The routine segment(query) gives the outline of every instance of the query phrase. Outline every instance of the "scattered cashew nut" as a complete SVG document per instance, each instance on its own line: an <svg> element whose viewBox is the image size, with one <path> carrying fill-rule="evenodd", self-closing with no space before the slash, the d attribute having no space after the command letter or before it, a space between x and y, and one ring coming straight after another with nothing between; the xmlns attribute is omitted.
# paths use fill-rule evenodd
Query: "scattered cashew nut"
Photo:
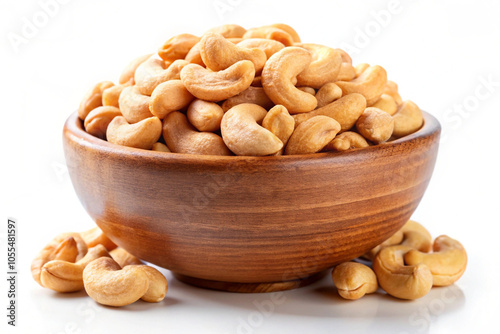
<svg viewBox="0 0 500 334"><path fill-rule="evenodd" d="M363 264L356 262L345 262L336 266L332 272L332 278L334 283L337 288L339 295L345 299L355 300L360 298L367 294L375 292L378 288L377 278L373 270L369 267Z"/></svg>

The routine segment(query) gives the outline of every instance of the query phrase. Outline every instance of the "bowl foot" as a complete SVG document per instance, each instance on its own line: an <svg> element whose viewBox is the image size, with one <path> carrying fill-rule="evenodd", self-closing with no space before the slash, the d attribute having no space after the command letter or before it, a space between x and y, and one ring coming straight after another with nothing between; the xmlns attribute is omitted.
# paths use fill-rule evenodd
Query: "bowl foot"
<svg viewBox="0 0 500 334"><path fill-rule="evenodd" d="M326 270L321 272L320 272L306 278L280 282L260 283L246 283L224 282L203 279L187 276L181 274L173 273L174 277L187 284L203 288L223 291L243 293L261 293L281 291L294 289L311 284L324 277L330 270Z"/></svg>

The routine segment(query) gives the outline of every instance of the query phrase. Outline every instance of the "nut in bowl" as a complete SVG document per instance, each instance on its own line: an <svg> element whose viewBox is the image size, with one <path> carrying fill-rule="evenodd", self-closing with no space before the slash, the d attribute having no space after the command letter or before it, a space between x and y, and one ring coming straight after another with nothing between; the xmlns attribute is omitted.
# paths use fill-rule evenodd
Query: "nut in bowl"
<svg viewBox="0 0 500 334"><path fill-rule="evenodd" d="M308 44L297 44L297 36L279 25L260 29L215 29L198 39L172 38L161 53L127 67L125 77L131 78L123 92L134 92L133 106L126 100L121 116L110 119L108 112L99 128L99 117L94 116L92 123L101 139L85 131L85 117L101 105L95 100L106 85L100 84L88 94L81 111L70 116L64 127L64 150L74 188L85 209L112 241L139 258L170 270L180 279L194 285L229 291L262 292L295 288L311 282L334 265L362 255L398 231L410 217L423 195L432 174L438 149L440 126L436 119L409 102L401 102L395 86L387 81L385 70L379 66L365 66L357 77L349 57L338 49ZM141 66L159 63L146 79ZM319 75L326 65L327 80ZM229 58L219 62L213 60L225 55ZM176 102L169 98L168 94L180 97ZM141 74L132 76L134 65ZM228 53L220 53L220 46L228 49ZM344 69L354 74L350 80ZM298 86L306 81L310 87Z"/></svg>

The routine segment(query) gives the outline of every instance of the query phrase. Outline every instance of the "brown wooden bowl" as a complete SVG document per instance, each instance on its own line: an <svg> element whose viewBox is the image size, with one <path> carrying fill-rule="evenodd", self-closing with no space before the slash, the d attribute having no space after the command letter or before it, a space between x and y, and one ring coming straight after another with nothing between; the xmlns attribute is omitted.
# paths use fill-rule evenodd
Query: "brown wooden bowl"
<svg viewBox="0 0 500 334"><path fill-rule="evenodd" d="M86 133L75 112L66 121L63 137L65 156L74 189L87 212L114 242L140 258L170 270L180 279L191 284L228 291L257 292L284 290L307 284L336 264L358 257L396 232L410 217L421 200L432 174L438 150L440 123L428 113L424 113L425 125L416 133L385 144L339 153L320 153L308 155L256 157L226 157L190 155L149 151L114 145Z"/></svg>

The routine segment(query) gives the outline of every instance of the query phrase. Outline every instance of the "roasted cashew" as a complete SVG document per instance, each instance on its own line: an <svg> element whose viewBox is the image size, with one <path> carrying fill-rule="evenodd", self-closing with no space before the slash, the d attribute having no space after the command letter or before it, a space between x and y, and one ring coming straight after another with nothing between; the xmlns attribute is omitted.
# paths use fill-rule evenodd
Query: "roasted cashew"
<svg viewBox="0 0 500 334"><path fill-rule="evenodd" d="M135 84L135 80L134 78L137 67L147 60L152 56L152 54L148 54L139 57L135 59L126 66L122 72L119 78L119 84L124 84L126 83Z"/></svg>
<svg viewBox="0 0 500 334"><path fill-rule="evenodd" d="M318 106L316 107L320 108L325 106L342 97L342 90L334 83L329 82L331 83L327 83L320 88L315 95L316 98L318 102Z"/></svg>
<svg viewBox="0 0 500 334"><path fill-rule="evenodd" d="M168 284L166 279L164 275L156 269L152 267L146 265L142 265L141 268L146 274L148 276L149 284L148 289L144 295L140 298L143 300L150 303L155 303L159 302L163 300L167 292L168 288Z"/></svg>
<svg viewBox="0 0 500 334"><path fill-rule="evenodd" d="M217 72L213 72L199 65L191 64L185 66L181 72L181 80L191 94L200 99L213 102L221 101L240 93L250 86L255 76L255 69L253 63L247 60L243 60L234 64L225 70Z"/></svg>
<svg viewBox="0 0 500 334"><path fill-rule="evenodd" d="M361 148L368 147L369 143L364 139L366 138L355 132L347 131L338 135L330 142L324 147L323 151L344 151L356 148Z"/></svg>
<svg viewBox="0 0 500 334"><path fill-rule="evenodd" d="M102 139L106 139L106 131L109 124L115 116L122 116L120 109L115 107L109 106L102 106L94 109L89 113L85 119L84 123L84 127L87 132L92 135Z"/></svg>
<svg viewBox="0 0 500 334"><path fill-rule="evenodd" d="M246 103L256 104L262 107L267 110L273 107L274 103L269 98L262 87L255 87L251 86L242 92L234 96L229 98L223 102L222 107L223 111L225 112L230 109L236 105Z"/></svg>
<svg viewBox="0 0 500 334"><path fill-rule="evenodd" d="M126 83L124 84L116 85L108 88L103 91L102 96L102 105L105 106L113 106L118 108L119 106L119 98L124 88L130 86L130 83Z"/></svg>
<svg viewBox="0 0 500 334"><path fill-rule="evenodd" d="M149 109L150 100L150 96L142 94L136 85L124 88L120 95L119 102L119 107L122 114L126 119L129 123L136 123L145 119L153 116Z"/></svg>
<svg viewBox="0 0 500 334"><path fill-rule="evenodd" d="M394 131L393 135L396 139L410 134L415 132L420 129L423 123L423 115L420 109L416 104L411 101L407 100L402 103L399 108L397 112L393 115L394 121Z"/></svg>
<svg viewBox="0 0 500 334"><path fill-rule="evenodd" d="M370 67L370 65L366 63L360 63L354 67L355 71L355 76L356 78L360 76L366 69Z"/></svg>
<svg viewBox="0 0 500 334"><path fill-rule="evenodd" d="M137 148L147 149L151 149L153 144L158 141L161 135L161 127L162 129L161 121L156 117L150 117L133 124L128 123L124 117L118 116L113 119L108 126L106 134L108 142L115 144Z"/></svg>
<svg viewBox="0 0 500 334"><path fill-rule="evenodd" d="M221 121L224 114L223 108L216 103L212 102L196 99L188 107L186 115L190 123L199 131L214 132L219 130Z"/></svg>
<svg viewBox="0 0 500 334"><path fill-rule="evenodd" d="M411 247L399 245L386 247L381 249L373 260L373 269L376 274L380 287L384 289L388 294L401 299L416 299L422 297L428 293L432 287L433 283L433 278L429 267L421 263L414 265L405 265L403 258L406 253L413 249Z"/></svg>
<svg viewBox="0 0 500 334"><path fill-rule="evenodd" d="M104 246L108 251L112 251L114 249L118 246L106 236L98 226L80 233L81 236L84 240L88 248L94 247L100 244Z"/></svg>
<svg viewBox="0 0 500 334"><path fill-rule="evenodd" d="M417 222L410 220L399 230L403 233L403 239L400 245L408 246L414 249L424 252L429 252L432 248L432 237L426 228Z"/></svg>
<svg viewBox="0 0 500 334"><path fill-rule="evenodd" d="M152 114L162 119L170 112L184 109L193 101L194 97L184 86L181 80L169 80L157 86L151 96L149 108Z"/></svg>
<svg viewBox="0 0 500 334"><path fill-rule="evenodd" d="M378 100L382 94L387 80L387 73L383 67L376 65L368 68L358 77L350 81L337 81L336 83L342 90L344 95L352 93L359 93L365 96L367 102L367 106L370 106Z"/></svg>
<svg viewBox="0 0 500 334"><path fill-rule="evenodd" d="M260 106L255 104L244 103L235 106L228 110L223 117L221 124L221 129L222 137L225 143L230 150L237 155L243 155L262 156L275 154L284 146L279 138L270 131L260 125L267 114L266 110Z"/></svg>
<svg viewBox="0 0 500 334"><path fill-rule="evenodd" d="M51 242L44 247L31 263L31 269L32 275L36 282L43 286L41 282L40 276L42 268L47 262L54 260L60 260L72 262L78 261L85 256L88 250L86 243L78 233L62 233L54 238Z"/></svg>
<svg viewBox="0 0 500 334"><path fill-rule="evenodd" d="M356 74L355 69L352 65L352 64L346 62L342 62L340 68L337 78L338 81L350 81L356 78Z"/></svg>
<svg viewBox="0 0 500 334"><path fill-rule="evenodd" d="M333 118L326 116L315 116L300 124L297 127L290 138L286 146L285 151L285 155L300 154L307 154L319 152L321 150L331 141L341 129L340 124Z"/></svg>
<svg viewBox="0 0 500 334"><path fill-rule="evenodd" d="M243 36L243 39L256 38L261 38L275 40L282 43L286 46L291 46L294 42L293 37L289 33L282 29L276 27L270 26L264 26L262 27L254 28L247 30Z"/></svg>
<svg viewBox="0 0 500 334"><path fill-rule="evenodd" d="M142 265L143 263L140 259L131 254L124 249L122 248L116 248L109 253L113 260L117 262L122 268L129 265Z"/></svg>
<svg viewBox="0 0 500 334"><path fill-rule="evenodd" d="M102 95L103 91L110 87L114 86L113 82L108 81L104 81L98 83L90 90L86 93L79 106L78 113L80 120L84 120L91 111L96 108L102 105Z"/></svg>
<svg viewBox="0 0 500 334"><path fill-rule="evenodd" d="M269 58L264 67L262 74L262 85L268 97L276 104L280 104L286 107L290 113L301 113L308 112L315 109L317 105L317 101L315 97L296 88L292 82L292 79L309 66L312 60L312 56L307 50L297 47L288 47L279 51Z"/></svg>
<svg viewBox="0 0 500 334"><path fill-rule="evenodd" d="M436 238L433 245L433 253L423 253L414 249L405 254L404 259L408 265L415 265L419 263L423 263L429 267L433 277L433 286L447 286L452 284L460 278L466 269L467 263L467 255L465 250L461 243L445 235L443 235Z"/></svg>
<svg viewBox="0 0 500 334"><path fill-rule="evenodd" d="M236 45L238 46L250 49L257 48L263 50L266 55L266 59L268 59L275 53L279 51L285 47L282 43L274 40L269 39L257 38L252 38L248 39L244 39Z"/></svg>
<svg viewBox="0 0 500 334"><path fill-rule="evenodd" d="M327 83L335 81L339 73L342 61L342 57L338 51L332 48L321 45L304 43L306 44L294 44L309 51L312 56L312 60L308 67L303 70L302 72L297 75L297 85L302 86L309 86L318 89Z"/></svg>
<svg viewBox="0 0 500 334"><path fill-rule="evenodd" d="M399 93L398 92L398 86L395 82L388 80L384 88L384 89L383 93L389 95L393 97L393 98L399 107L402 103L403 102L401 97Z"/></svg>
<svg viewBox="0 0 500 334"><path fill-rule="evenodd" d="M202 60L206 67L214 71L219 71L224 70L241 60L250 60L254 65L255 70L258 74L262 69L267 59L265 52L259 48L248 48L236 45L226 39L221 35L214 33L206 33L201 40L201 47L200 52Z"/></svg>
<svg viewBox="0 0 500 334"><path fill-rule="evenodd" d="M180 59L176 60L172 63L166 62L152 57L140 65L137 69L135 75L135 80L137 88L143 95L151 95L156 87L162 83L171 80L180 79L180 72L190 62Z"/></svg>
<svg viewBox="0 0 500 334"><path fill-rule="evenodd" d="M246 31L246 29L238 25L234 24L226 24L220 26L214 27L208 30L207 32L216 33L221 35L226 38L242 38Z"/></svg>
<svg viewBox="0 0 500 334"><path fill-rule="evenodd" d="M382 94L378 101L371 106L377 108L386 112L390 115L392 116L397 112L398 108L398 106L396 102L393 97L387 94Z"/></svg>
<svg viewBox="0 0 500 334"><path fill-rule="evenodd" d="M367 139L374 143L378 144L387 141L391 136L393 132L394 128L394 121L392 117L387 113L377 108L371 107L367 108L359 118L356 123L356 127L360 134Z"/></svg>
<svg viewBox="0 0 500 334"><path fill-rule="evenodd" d="M295 126L295 122L292 116L290 115L285 107L281 105L277 105L271 108L264 118L261 125L279 138L283 144L283 147L285 147L294 130ZM277 153L282 154L283 152L283 148Z"/></svg>
<svg viewBox="0 0 500 334"><path fill-rule="evenodd" d="M198 132L188 121L185 115L179 112L175 111L169 114L164 118L163 125L163 137L168 147L172 152L179 153L206 155L231 155L231 153L224 143L221 137L214 133L210 132Z"/></svg>
<svg viewBox="0 0 500 334"><path fill-rule="evenodd" d="M300 43L301 41L301 40L297 32L290 26L286 24L280 23L274 23L276 24L271 24L270 27L275 27L280 29L286 32L291 36L294 43Z"/></svg>
<svg viewBox="0 0 500 334"><path fill-rule="evenodd" d="M378 288L377 277L371 268L363 264L356 262L345 262L336 266L332 272L332 278L334 283L337 288L339 295L345 299L355 300L360 298L367 294L375 292Z"/></svg>
<svg viewBox="0 0 500 334"><path fill-rule="evenodd" d="M173 62L178 59L184 59L188 52L194 45L200 41L200 37L195 36L190 34L179 34L167 40L158 51L158 55L164 60Z"/></svg>
<svg viewBox="0 0 500 334"><path fill-rule="evenodd" d="M201 54L201 45L202 45L201 41L200 41L192 47L186 56L185 59L187 62L200 65L201 66L206 67L202 59Z"/></svg>
<svg viewBox="0 0 500 334"><path fill-rule="evenodd" d="M308 113L299 114L293 116L297 126L303 122L313 117L320 115L331 117L341 124L341 133L350 130L354 125L366 108L366 99L360 94L354 93L342 97L325 106L312 111Z"/></svg>
<svg viewBox="0 0 500 334"><path fill-rule="evenodd" d="M59 292L73 292L82 290L84 288L83 279L83 270L93 260L103 257L109 257L109 253L104 246L99 244L93 247L89 248L87 254L81 259L75 263L62 260L53 260L48 262L42 267L41 276L40 275L42 286Z"/></svg>
<svg viewBox="0 0 500 334"><path fill-rule="evenodd" d="M165 152L171 152L171 150L164 144L160 142L156 142L158 143L153 144L152 149L152 151Z"/></svg>

